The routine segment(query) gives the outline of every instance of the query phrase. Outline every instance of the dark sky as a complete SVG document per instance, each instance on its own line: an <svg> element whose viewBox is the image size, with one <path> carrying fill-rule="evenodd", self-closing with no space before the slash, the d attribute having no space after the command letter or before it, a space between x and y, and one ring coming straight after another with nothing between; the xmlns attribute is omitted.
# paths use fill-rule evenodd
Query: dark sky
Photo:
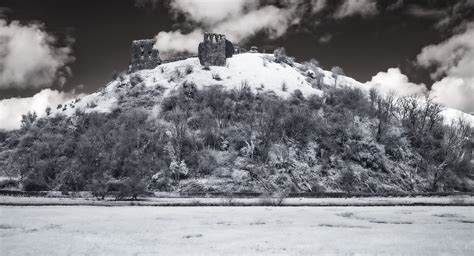
<svg viewBox="0 0 474 256"><path fill-rule="evenodd" d="M73 49L74 62L69 65L72 71L72 75L62 89L56 85L51 88L67 91L75 88L82 92L90 93L105 85L111 78L113 72L126 70L129 61L131 41L135 39L152 38L160 31L170 31L181 26L172 16L167 6L159 3L154 9L150 4L138 9L133 0L0 0L0 7L6 7L5 16L8 21L17 20L24 24L35 22L44 23L46 31L58 37L60 43L68 37L74 38ZM320 18L309 15L303 16L301 24L290 27L285 35L275 40L269 40L261 33L241 45L245 46L256 45L269 51L279 46L285 47L289 55L294 56L300 61L316 58L326 70L335 65L341 66L348 75L362 82L370 80L372 76L391 67L400 67L404 73L408 75L412 81L429 83L427 72L416 68L413 62L420 51L426 45L438 43L451 35L433 27L439 18L436 14L417 16L407 14L406 9L392 12L383 12L371 18L353 17L340 20ZM40 90L0 89L0 99L30 96ZM432 8L434 2L436 8L450 1L421 1L421 6ZM329 43L320 43L319 39L326 34L334 35ZM333 6L339 1L330 1ZM315 26L317 18L320 24ZM326 11L331 13L331 7ZM79 84L84 86L78 89Z"/></svg>

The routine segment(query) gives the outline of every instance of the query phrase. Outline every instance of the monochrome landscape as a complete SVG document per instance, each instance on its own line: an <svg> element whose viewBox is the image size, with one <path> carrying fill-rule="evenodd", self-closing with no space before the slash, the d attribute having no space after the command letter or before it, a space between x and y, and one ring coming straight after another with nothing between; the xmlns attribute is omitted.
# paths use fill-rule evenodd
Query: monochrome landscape
<svg viewBox="0 0 474 256"><path fill-rule="evenodd" d="M55 16L52 6L72 13L70 8L52 0L44 1L44 11L24 11L39 4L24 0L0 6L0 250L9 255L322 255L332 254L473 255L474 248L474 1L464 0L456 3L407 1L357 0L326 1L322 0L292 1L203 0L129 1L128 6L104 0L117 14L130 9L147 15L133 15L136 24L122 27L143 32L125 42L128 58L110 57L110 62L128 63L100 85L72 85L75 68L82 74L82 79L102 79L101 66L91 63L73 66L75 52L87 52L90 35L74 38L70 28L60 32L66 18L61 16L51 31L36 19ZM329 66L308 51L293 57L291 50L312 43L322 49L332 49L334 58L340 58L339 37L350 22L362 29L377 23L373 38L380 38L381 26L409 34L417 30L416 21L430 24L430 41L421 46L415 34L405 42L415 50L395 47L410 63L398 62L399 67L375 72L370 81L361 80L364 72L356 72L359 65L376 68L362 59L347 71L337 64ZM161 14L158 26L164 26L161 32L141 20ZM341 32L321 32L320 26L341 26ZM291 37L312 35L314 40L293 42ZM344 40L344 49L357 49L356 45ZM406 23L389 25L402 17L407 17ZM101 54L89 49L91 60ZM96 23L106 26L105 18L98 17ZM366 55L377 55L368 48ZM316 18L319 24L307 23Z"/></svg>

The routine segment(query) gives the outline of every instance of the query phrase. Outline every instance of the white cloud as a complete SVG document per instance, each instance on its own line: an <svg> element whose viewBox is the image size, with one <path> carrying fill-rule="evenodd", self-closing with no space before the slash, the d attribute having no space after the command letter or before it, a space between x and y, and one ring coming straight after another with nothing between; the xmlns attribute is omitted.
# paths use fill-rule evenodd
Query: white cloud
<svg viewBox="0 0 474 256"><path fill-rule="evenodd" d="M376 2L375 0L345 0L341 6L337 9L334 15L334 18L338 19L347 18L345 17L355 16L368 17L376 15L378 13L377 9Z"/></svg>
<svg viewBox="0 0 474 256"><path fill-rule="evenodd" d="M220 22L241 16L246 8L254 10L257 6L258 2L253 0L207 0L203 1L181 0L171 0L170 7L175 11L184 14L190 20L208 25L213 25Z"/></svg>
<svg viewBox="0 0 474 256"><path fill-rule="evenodd" d="M423 84L419 84L411 83L406 75L402 74L399 68L390 68L385 72L380 72L376 75L371 78L373 79L365 84L368 86L377 89L380 93L385 94L393 93L398 96L422 95L426 94L426 86Z"/></svg>
<svg viewBox="0 0 474 256"><path fill-rule="evenodd" d="M431 74L433 78L446 77L441 80L433 84L432 93L438 101L449 107L453 107L468 112L474 112L474 22L466 25L465 31L455 35L445 41L435 45L430 45L422 49L421 53L417 57L417 62L422 66L427 68L436 67L436 70Z"/></svg>
<svg viewBox="0 0 474 256"><path fill-rule="evenodd" d="M180 30L175 31L165 32L163 31L158 33L154 47L159 49L161 58L168 58L169 56L179 52L197 53L198 44L203 38L203 32L201 29L197 29L192 32L187 34L183 34Z"/></svg>
<svg viewBox="0 0 474 256"><path fill-rule="evenodd" d="M264 30L270 38L277 38L283 35L292 23L298 22L298 19L293 16L295 9L293 8L278 8L274 6L266 6L245 14L236 18L226 21L215 26L214 28L217 32L226 34L229 39L233 40L240 41L254 35L258 32Z"/></svg>
<svg viewBox="0 0 474 256"><path fill-rule="evenodd" d="M434 98L434 102L435 101L449 107L461 110L465 112L474 112L474 79L465 79L453 77L446 77L441 80L433 84L430 94L430 96Z"/></svg>
<svg viewBox="0 0 474 256"><path fill-rule="evenodd" d="M470 23L464 32L455 35L440 44L427 46L422 49L421 53L417 56L417 60L420 65L427 67L436 66L437 70L433 73L433 77L438 77L445 74L451 76L457 76L465 78L474 76L474 23Z"/></svg>
<svg viewBox="0 0 474 256"><path fill-rule="evenodd" d="M387 10L394 11L392 10L397 10L403 7L404 1L405 0L397 0L397 1L393 3L387 7Z"/></svg>
<svg viewBox="0 0 474 256"><path fill-rule="evenodd" d="M29 112L36 112L40 117L45 115L45 109L48 107L55 108L56 106L76 97L74 93L67 93L49 89L43 89L32 97L20 98L13 98L0 100L0 129L12 130L20 128L21 122L21 116Z"/></svg>
<svg viewBox="0 0 474 256"><path fill-rule="evenodd" d="M437 19L448 15L446 11L442 9L438 9L428 8L423 6L417 5L410 5L406 13L412 16L423 18L430 18Z"/></svg>
<svg viewBox="0 0 474 256"><path fill-rule="evenodd" d="M195 24L195 28L192 32L185 34L179 30L167 32L161 32L156 36L157 42L155 45L165 57L180 51L187 51L192 53L196 53L200 41L202 41L202 33L206 31L226 34L227 38L237 43L245 40L261 31L265 31L270 38L276 38L282 36L287 30L290 25L298 23L297 6L294 1L283 2L283 7L277 7L273 5L258 5L258 1L248 0L215 0L201 1L179 0L172 0L170 6L174 12L184 15L187 20Z"/></svg>
<svg viewBox="0 0 474 256"><path fill-rule="evenodd" d="M429 95L434 101L442 104L447 107L457 109L466 112L474 112L474 23L470 23L465 26L465 30L438 44L424 47L417 57L417 63L421 66L427 68L436 67L431 75L433 79L442 78L432 85ZM366 85L376 88L380 91L386 93L393 91L398 95L403 96L414 94L421 94L425 93L425 86L412 83L409 82L407 77L396 68L392 68L385 72L381 72L374 76L371 81L366 83Z"/></svg>
<svg viewBox="0 0 474 256"><path fill-rule="evenodd" d="M4 20L0 20L0 90L14 87L23 89L26 88L39 88L48 87L59 78L65 76L68 70L65 66L74 59L70 55L72 50L68 47L55 47L56 39L52 36L44 31L41 25L34 24L30 25L23 25L16 21L14 21L9 24Z"/></svg>
<svg viewBox="0 0 474 256"><path fill-rule="evenodd" d="M313 13L317 13L323 10L327 5L327 0L311 0L312 7L312 11Z"/></svg>

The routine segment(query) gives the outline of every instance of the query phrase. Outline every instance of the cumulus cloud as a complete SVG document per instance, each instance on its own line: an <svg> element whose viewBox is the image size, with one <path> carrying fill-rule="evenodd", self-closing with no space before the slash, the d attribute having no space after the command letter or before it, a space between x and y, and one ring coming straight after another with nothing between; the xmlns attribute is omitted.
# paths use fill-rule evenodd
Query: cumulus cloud
<svg viewBox="0 0 474 256"><path fill-rule="evenodd" d="M470 113L474 112L474 78L465 79L454 77L446 77L441 80L434 83L431 90L430 95L435 101L451 108L458 109Z"/></svg>
<svg viewBox="0 0 474 256"><path fill-rule="evenodd" d="M402 74L399 68L391 68L384 72L380 72L376 75L371 78L373 79L365 84L368 86L377 89L381 93L387 95L393 93L398 96L406 96L419 95L417 96L425 95L427 91L425 84L419 84L411 83L406 75Z"/></svg>
<svg viewBox="0 0 474 256"><path fill-rule="evenodd" d="M160 50L160 55L165 58L169 57L169 56L179 52L183 52L196 53L198 43L202 40L203 36L203 31L200 29L196 29L189 34L183 34L180 30L167 32L159 32L156 36L156 42L154 47Z"/></svg>
<svg viewBox="0 0 474 256"><path fill-rule="evenodd" d="M194 30L188 33L183 33L179 30L166 32L160 32L156 37L157 41L155 45L163 55L168 56L181 51L196 53L198 44L202 39L202 35L203 31L209 31L226 34L229 39L235 42L240 42L245 40L259 32L263 31L267 33L270 38L276 38L282 36L287 30L290 25L299 23L296 1L283 1L280 7L273 5L260 5L258 1L248 0L213 0L201 1L179 0L171 0L170 5L173 12L184 16L186 20L195 26Z"/></svg>
<svg viewBox="0 0 474 256"><path fill-rule="evenodd" d="M439 77L445 74L451 76L457 76L465 78L474 76L474 23L470 23L464 32L455 35L443 42L439 44L426 46L422 49L421 53L416 57L419 64L425 67L429 67L436 66L436 71L431 74L435 77Z"/></svg>
<svg viewBox="0 0 474 256"><path fill-rule="evenodd" d="M228 20L219 24L214 28L218 31L227 34L233 40L240 41L260 31L265 31L271 39L282 36L290 25L298 22L298 18L294 17L295 8L278 8L274 6L266 6L245 14L235 19Z"/></svg>
<svg viewBox="0 0 474 256"><path fill-rule="evenodd" d="M340 7L339 5L339 7L334 14L334 18L339 19L354 16L368 17L376 15L378 13L377 8L377 4L375 0L344 0L344 1Z"/></svg>
<svg viewBox="0 0 474 256"><path fill-rule="evenodd" d="M465 30L438 44L431 45L424 47L417 56L417 63L421 66L428 69L434 68L431 77L439 81L434 82L428 94L433 100L446 106L446 107L458 109L465 112L474 112L474 23L470 23L465 26ZM419 85L409 82L407 77L396 68L392 68L385 72L381 72L374 76L371 81L365 84L384 93L392 91L397 95L404 96L415 94L419 95L424 94L426 90L424 85Z"/></svg>
<svg viewBox="0 0 474 256"><path fill-rule="evenodd" d="M36 112L38 116L44 116L46 107L56 108L56 106L76 97L78 96L73 93L60 92L56 90L52 90L48 88L42 90L33 96L24 98L13 98L0 100L0 129L12 130L20 128L21 122L21 116L29 112Z"/></svg>
<svg viewBox="0 0 474 256"><path fill-rule="evenodd" d="M245 9L249 9L253 10L257 8L258 2L253 0L211 0L201 1L179 0L171 0L170 6L174 12L183 14L190 20L208 25L215 24L224 20L234 19L240 16L244 13Z"/></svg>
<svg viewBox="0 0 474 256"><path fill-rule="evenodd" d="M465 31L455 35L445 41L438 44L426 46L417 57L417 62L422 66L428 68L435 67L435 71L431 73L432 78L437 78L444 77L443 79L433 84L433 93L439 101L448 106L452 106L467 112L474 112L474 22L465 26Z"/></svg>
<svg viewBox="0 0 474 256"><path fill-rule="evenodd" d="M14 87L23 89L28 88L40 88L49 87L54 81L63 81L68 72L67 64L73 60L71 56L71 49L69 46L63 47L55 47L56 39L51 35L44 31L42 26L37 24L27 25L23 25L16 21L9 23L0 19L0 90Z"/></svg>

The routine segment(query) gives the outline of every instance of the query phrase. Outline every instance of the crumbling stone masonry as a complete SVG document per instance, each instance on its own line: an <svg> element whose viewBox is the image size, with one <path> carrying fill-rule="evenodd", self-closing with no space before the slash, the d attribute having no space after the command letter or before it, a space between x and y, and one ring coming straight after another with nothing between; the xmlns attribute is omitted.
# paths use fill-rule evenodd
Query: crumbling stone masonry
<svg viewBox="0 0 474 256"><path fill-rule="evenodd" d="M230 41L226 40L225 35L210 33L204 33L204 41L199 44L198 51L198 57L202 66L226 66L226 58L232 57L234 50L234 46Z"/></svg>
<svg viewBox="0 0 474 256"><path fill-rule="evenodd" d="M132 43L132 55L131 62L129 66L129 72L134 72L139 70L148 69L152 69L156 67L161 64L161 60L159 56L159 50L153 48L154 44L155 44L156 40L152 39L144 39L142 40L134 40Z"/></svg>
<svg viewBox="0 0 474 256"><path fill-rule="evenodd" d="M248 52L247 51L245 48L235 45L234 46L234 53L233 53L234 55L244 53Z"/></svg>

